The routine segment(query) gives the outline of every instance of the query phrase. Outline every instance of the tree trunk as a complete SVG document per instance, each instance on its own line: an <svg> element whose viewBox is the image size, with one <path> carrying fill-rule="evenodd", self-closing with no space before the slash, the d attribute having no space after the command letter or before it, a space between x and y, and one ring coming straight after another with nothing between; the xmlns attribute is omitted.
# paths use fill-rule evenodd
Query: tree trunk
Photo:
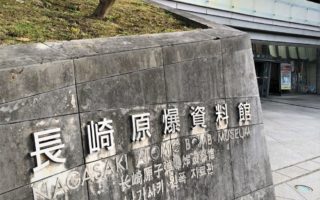
<svg viewBox="0 0 320 200"><path fill-rule="evenodd" d="M99 0L99 4L93 14L94 17L101 19L105 17L105 16L110 10L112 6L116 0Z"/></svg>

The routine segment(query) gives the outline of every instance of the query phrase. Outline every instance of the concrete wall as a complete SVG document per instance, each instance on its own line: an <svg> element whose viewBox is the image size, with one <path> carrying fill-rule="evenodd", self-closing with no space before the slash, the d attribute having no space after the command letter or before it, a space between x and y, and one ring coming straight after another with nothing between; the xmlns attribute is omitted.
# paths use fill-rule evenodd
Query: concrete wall
<svg viewBox="0 0 320 200"><path fill-rule="evenodd" d="M317 94L320 94L320 50L318 47L317 52L317 56L318 60L317 58L316 69L316 84Z"/></svg>
<svg viewBox="0 0 320 200"><path fill-rule="evenodd" d="M247 34L222 26L213 29L176 33L112 38L11 46L0 48L0 57L0 200L47 199L136 199L156 199L273 199L272 180L263 129L260 102L253 62L250 39ZM50 162L49 166L35 173L31 170L37 165L35 158L29 155L36 150L33 133L53 128L61 128L62 141L65 145L60 156L67 159L64 163ZM111 119L114 131L113 138L114 147L89 155L87 125L91 120L97 122L103 118ZM131 142L133 128L130 116L140 113L150 113L150 136L143 141ZM216 125L215 104L227 103L229 119L227 131L235 133L230 140L220 142ZM162 118L163 110L172 107L179 108L180 132L164 135ZM208 127L192 129L190 110L191 106L204 106L206 110L205 122ZM245 126L239 127L238 106L242 101L250 103L252 120ZM131 180L141 172L143 181L140 185L138 179ZM237 132L248 133L246 138L237 137ZM189 155L189 165L185 164Z"/></svg>

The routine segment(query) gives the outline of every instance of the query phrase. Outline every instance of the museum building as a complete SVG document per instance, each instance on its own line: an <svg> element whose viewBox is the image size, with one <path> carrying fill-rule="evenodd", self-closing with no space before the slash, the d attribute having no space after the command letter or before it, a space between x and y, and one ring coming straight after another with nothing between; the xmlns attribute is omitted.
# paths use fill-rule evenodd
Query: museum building
<svg viewBox="0 0 320 200"><path fill-rule="evenodd" d="M320 94L320 4L315 2L304 0L221 0L155 0L156 2L176 9L181 10L211 21L229 26L246 32L250 34L260 96L288 94Z"/></svg>

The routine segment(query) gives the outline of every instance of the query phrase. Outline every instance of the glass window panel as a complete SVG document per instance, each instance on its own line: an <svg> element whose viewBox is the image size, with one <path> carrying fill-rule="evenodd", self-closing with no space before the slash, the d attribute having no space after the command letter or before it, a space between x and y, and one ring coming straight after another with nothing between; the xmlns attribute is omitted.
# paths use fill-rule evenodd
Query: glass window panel
<svg viewBox="0 0 320 200"><path fill-rule="evenodd" d="M269 51L268 45L264 44L262 46L262 53L265 57L269 57L270 54Z"/></svg>
<svg viewBox="0 0 320 200"><path fill-rule="evenodd" d="M304 47L298 47L298 54L300 59L307 59L306 50L306 48Z"/></svg>
<svg viewBox="0 0 320 200"><path fill-rule="evenodd" d="M320 24L320 4L315 3L304 0L175 0L178 2L184 2L189 4L200 5L206 7L219 9L233 12L252 15L256 16L263 17L270 19L281 20L293 22L298 22L304 24L319 26Z"/></svg>
<svg viewBox="0 0 320 200"><path fill-rule="evenodd" d="M316 59L316 48L311 48L310 47L306 48L306 50L307 56L309 61L315 61Z"/></svg>
<svg viewBox="0 0 320 200"><path fill-rule="evenodd" d="M252 43L252 50L255 57L256 55L256 47L255 43Z"/></svg>
<svg viewBox="0 0 320 200"><path fill-rule="evenodd" d="M287 59L287 57L286 46L278 46L278 48L279 56L283 59Z"/></svg>
<svg viewBox="0 0 320 200"><path fill-rule="evenodd" d="M294 46L290 46L288 47L289 51L289 55L291 59L298 59L297 50L298 49Z"/></svg>
<svg viewBox="0 0 320 200"><path fill-rule="evenodd" d="M274 45L269 45L269 51L271 56L273 57L277 57L276 46Z"/></svg>
<svg viewBox="0 0 320 200"><path fill-rule="evenodd" d="M308 90L308 92L312 93L316 93L316 64L314 63L307 63L306 66L307 71L306 76L306 80L307 80L306 82Z"/></svg>
<svg viewBox="0 0 320 200"><path fill-rule="evenodd" d="M259 57L257 58L262 57L262 44L256 43L255 45L256 49L255 47L256 53L256 57Z"/></svg>

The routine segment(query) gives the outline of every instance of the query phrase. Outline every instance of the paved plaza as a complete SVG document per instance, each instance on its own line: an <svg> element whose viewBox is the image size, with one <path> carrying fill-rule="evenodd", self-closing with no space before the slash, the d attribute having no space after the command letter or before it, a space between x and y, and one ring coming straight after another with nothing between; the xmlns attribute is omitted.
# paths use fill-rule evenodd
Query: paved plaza
<svg viewBox="0 0 320 200"><path fill-rule="evenodd" d="M266 138L267 142L271 166L273 173L273 178L277 200L320 200L320 96L312 95L290 95L292 96L271 97L262 99L262 105L264 118ZM310 187L312 191L304 187L299 187L302 189L296 189L301 185Z"/></svg>

